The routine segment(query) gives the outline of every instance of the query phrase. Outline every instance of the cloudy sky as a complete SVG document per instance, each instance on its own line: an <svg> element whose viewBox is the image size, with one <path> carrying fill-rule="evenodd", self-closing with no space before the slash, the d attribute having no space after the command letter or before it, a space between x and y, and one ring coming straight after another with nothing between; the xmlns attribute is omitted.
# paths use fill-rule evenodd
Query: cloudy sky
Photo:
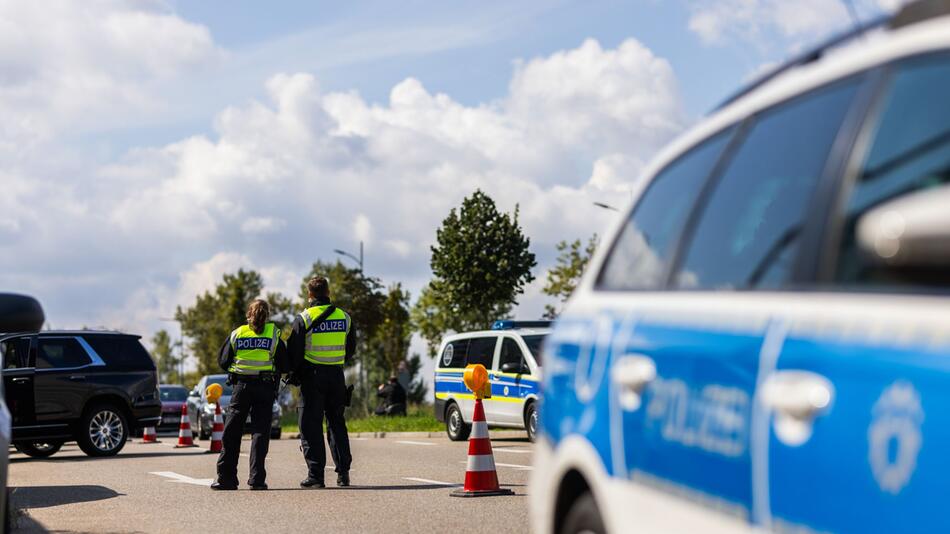
<svg viewBox="0 0 950 534"><path fill-rule="evenodd" d="M388 283L402 281L415 296L429 277L429 247L446 212L478 187L486 191L507 211L520 204L522 224L539 259L538 280L522 301L519 316L536 317L545 301L538 293L557 241L602 232L613 213L592 206L593 201L624 205L643 165L657 150L747 80L802 47L851 25L845 4L838 0L645 0L585 2L302 2L114 0L1 1L0 15L0 290L29 293L41 299L52 327L102 326L150 335L168 317L227 273L242 267L260 270L269 289L293 294L312 260L333 258L333 248L356 250L365 241L367 272ZM894 0L853 0L858 17L868 19L893 5Z"/></svg>

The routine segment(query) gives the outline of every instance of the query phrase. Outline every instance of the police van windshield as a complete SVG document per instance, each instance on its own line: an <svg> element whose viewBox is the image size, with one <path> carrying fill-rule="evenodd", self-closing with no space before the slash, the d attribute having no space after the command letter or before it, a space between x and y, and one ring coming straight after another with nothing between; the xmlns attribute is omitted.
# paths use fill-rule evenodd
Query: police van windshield
<svg viewBox="0 0 950 534"><path fill-rule="evenodd" d="M541 350L543 342L547 335L527 335L522 337L529 350L534 358L536 363L540 366L542 365L541 356Z"/></svg>

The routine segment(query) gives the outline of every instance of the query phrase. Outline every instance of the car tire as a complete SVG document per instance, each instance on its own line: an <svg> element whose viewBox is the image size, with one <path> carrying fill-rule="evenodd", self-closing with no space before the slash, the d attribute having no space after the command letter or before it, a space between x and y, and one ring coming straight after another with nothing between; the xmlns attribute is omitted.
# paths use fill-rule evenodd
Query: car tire
<svg viewBox="0 0 950 534"><path fill-rule="evenodd" d="M106 457L116 455L124 446L128 438L129 430L127 420L122 410L110 403L93 405L86 410L80 421L77 437L77 442L81 450L90 457Z"/></svg>
<svg viewBox="0 0 950 534"><path fill-rule="evenodd" d="M16 444L15 446L18 451L28 456L35 458L46 458L51 456L60 450L63 444L63 441L36 441L38 442L20 443Z"/></svg>
<svg viewBox="0 0 950 534"><path fill-rule="evenodd" d="M197 434L199 440L204 441L208 440L211 436L211 432L206 430L201 418L199 418L198 423L198 430Z"/></svg>
<svg viewBox="0 0 950 534"><path fill-rule="evenodd" d="M278 428L279 429L272 429L270 433L270 439L277 440L281 438L282 433L282 429Z"/></svg>
<svg viewBox="0 0 950 534"><path fill-rule="evenodd" d="M536 402L531 402L527 407L525 413L525 427L529 441L533 443L536 442L538 425L538 411Z"/></svg>
<svg viewBox="0 0 950 534"><path fill-rule="evenodd" d="M469 438L471 430L471 425L465 423L461 410L455 402L449 404L445 414L446 431L448 436L451 441L463 441Z"/></svg>
<svg viewBox="0 0 950 534"><path fill-rule="evenodd" d="M577 534L581 533L600 534L605 534L606 530L600 513L593 495L589 492L585 492L575 500L568 512L560 529L558 530L559 534Z"/></svg>

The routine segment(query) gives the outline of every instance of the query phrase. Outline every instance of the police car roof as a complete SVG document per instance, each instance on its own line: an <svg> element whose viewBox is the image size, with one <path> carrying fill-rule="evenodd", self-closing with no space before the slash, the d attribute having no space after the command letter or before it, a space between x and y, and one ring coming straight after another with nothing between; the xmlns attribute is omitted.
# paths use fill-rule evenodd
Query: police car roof
<svg viewBox="0 0 950 534"><path fill-rule="evenodd" d="M551 328L513 328L515 329L495 330L482 330L457 333L445 336L443 340L450 341L471 337L484 336L497 336L506 333L512 333L520 336L533 335L546 335L551 333Z"/></svg>

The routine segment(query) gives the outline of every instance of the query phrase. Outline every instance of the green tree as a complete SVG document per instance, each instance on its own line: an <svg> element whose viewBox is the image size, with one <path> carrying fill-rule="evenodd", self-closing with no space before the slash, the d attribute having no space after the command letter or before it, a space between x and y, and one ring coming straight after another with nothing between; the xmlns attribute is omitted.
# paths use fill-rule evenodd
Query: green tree
<svg viewBox="0 0 950 534"><path fill-rule="evenodd" d="M156 365L160 383L180 383L181 379L178 370L180 359L174 356L174 346L168 333L166 330L160 330L153 335L151 342L152 344L152 354L156 361Z"/></svg>
<svg viewBox="0 0 950 534"><path fill-rule="evenodd" d="M449 330L460 331L488 327L493 320L508 316L525 286L535 279L530 270L536 265L535 255L530 252L530 240L523 234L518 221L519 210L517 205L513 214L499 212L493 199L477 189L472 195L464 199L459 209L452 209L437 233L437 245L432 247L431 267L433 272L433 279L420 295L419 301L413 310L414 323L427 343L430 356L434 356L443 334Z"/></svg>
<svg viewBox="0 0 950 534"><path fill-rule="evenodd" d="M224 340L235 327L246 323L246 310L251 301L259 296L263 288L263 280L257 272L240 269L237 273L224 275L222 282L217 285L213 292L207 292L197 297L194 305L186 309L177 308L175 318L181 323L183 334L190 339L189 346L197 361L198 373L202 375L221 372L217 359L219 350Z"/></svg>
<svg viewBox="0 0 950 534"><path fill-rule="evenodd" d="M559 304L563 304L574 292L586 267L596 248L599 239L594 233L582 250L582 241L578 239L572 242L561 241L556 246L559 253L555 266L548 270L546 284L542 290L545 294L556 298ZM555 305L547 304L545 308L545 318L552 319L556 318L559 312Z"/></svg>

